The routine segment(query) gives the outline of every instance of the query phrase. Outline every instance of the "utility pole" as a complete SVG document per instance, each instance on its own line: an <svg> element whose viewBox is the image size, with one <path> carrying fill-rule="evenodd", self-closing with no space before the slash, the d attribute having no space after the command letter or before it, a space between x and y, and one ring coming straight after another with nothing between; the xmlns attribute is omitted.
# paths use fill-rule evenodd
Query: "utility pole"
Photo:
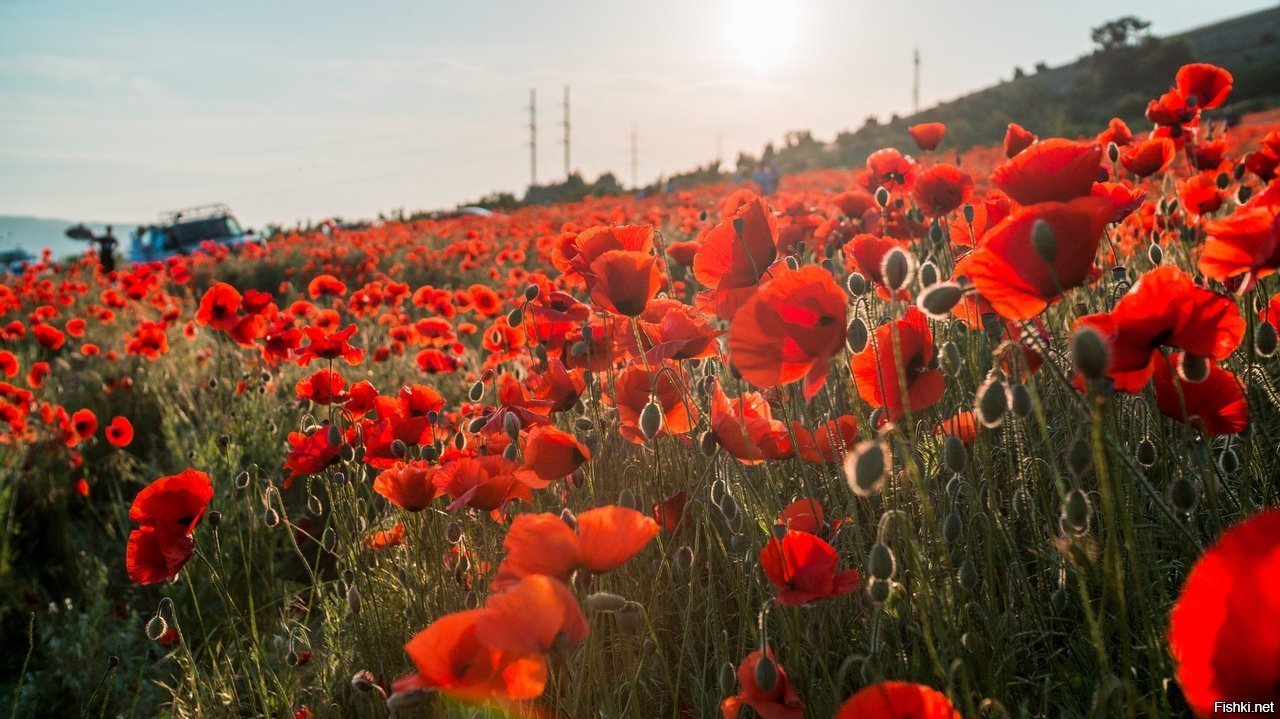
<svg viewBox="0 0 1280 719"><path fill-rule="evenodd" d="M920 53L917 47L913 54L913 92L912 96L913 102L913 114L919 112L919 90L920 68Z"/></svg>
<svg viewBox="0 0 1280 719"><path fill-rule="evenodd" d="M631 173L631 184L632 188L638 187L638 137L635 125L633 124L630 137Z"/></svg>
<svg viewBox="0 0 1280 719"><path fill-rule="evenodd" d="M569 98L570 90L568 85L564 85L563 113L563 124L564 168L566 179L570 176L571 169L570 156L570 111Z"/></svg>
<svg viewBox="0 0 1280 719"><path fill-rule="evenodd" d="M536 89L531 88L530 93L530 103L528 107L530 115L529 127L530 135L529 144L530 148L531 186L537 185L537 150L536 146L537 142L536 127Z"/></svg>

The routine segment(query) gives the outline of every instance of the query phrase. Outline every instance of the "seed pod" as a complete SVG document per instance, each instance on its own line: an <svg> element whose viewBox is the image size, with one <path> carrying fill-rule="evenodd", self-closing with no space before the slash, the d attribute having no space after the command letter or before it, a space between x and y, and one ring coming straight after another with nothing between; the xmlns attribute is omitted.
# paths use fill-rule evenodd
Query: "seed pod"
<svg viewBox="0 0 1280 719"><path fill-rule="evenodd" d="M1159 244L1154 243L1148 247L1148 258L1153 265L1159 265L1162 263L1164 251Z"/></svg>
<svg viewBox="0 0 1280 719"><path fill-rule="evenodd" d="M1092 382L1100 381L1106 374L1110 363L1110 350L1106 341L1096 329L1086 325L1078 329L1073 336L1071 351L1073 366L1084 378Z"/></svg>
<svg viewBox="0 0 1280 719"><path fill-rule="evenodd" d="M1078 536L1085 534L1089 529L1093 512L1092 503L1086 494L1081 489L1073 489L1068 492L1063 502L1062 517L1066 526Z"/></svg>
<svg viewBox="0 0 1280 719"><path fill-rule="evenodd" d="M857 353L862 351L866 346L869 339L869 333L866 323L859 317L854 317L850 322L846 329L846 342L851 352Z"/></svg>
<svg viewBox="0 0 1280 719"><path fill-rule="evenodd" d="M965 290L959 284L948 281L933 284L920 293L917 300L917 306L930 318L941 321L946 319L953 308L964 298Z"/></svg>
<svg viewBox="0 0 1280 719"><path fill-rule="evenodd" d="M624 597L614 594L606 592L597 592L586 597L584 603L586 608L590 611L604 613L615 613L621 610L627 605L627 601Z"/></svg>
<svg viewBox="0 0 1280 719"><path fill-rule="evenodd" d="M891 291L895 292L905 287L911 281L914 271L914 262L909 254L900 247L894 247L885 254L881 264L881 274L884 279L885 286Z"/></svg>
<svg viewBox="0 0 1280 719"><path fill-rule="evenodd" d="M1179 376L1189 383L1201 383L1208 378L1210 371L1210 363L1207 358L1185 352L1181 356L1177 367Z"/></svg>
<svg viewBox="0 0 1280 719"><path fill-rule="evenodd" d="M887 449L882 443L875 441L867 441L860 444L845 457L844 468L847 482L854 493L860 497L867 498L877 493L885 480L890 461Z"/></svg>
<svg viewBox="0 0 1280 719"><path fill-rule="evenodd" d="M1271 322L1267 321L1258 325L1255 331L1254 339L1255 351L1260 357L1267 358L1273 357L1276 353L1278 344L1277 331L1275 326Z"/></svg>
<svg viewBox="0 0 1280 719"><path fill-rule="evenodd" d="M360 592L354 584L350 584L348 588L346 599L350 613L354 615L359 615L362 608L362 600Z"/></svg>
<svg viewBox="0 0 1280 719"><path fill-rule="evenodd" d="M1032 246L1038 257L1046 263L1052 264L1058 255L1058 237L1052 227L1044 219L1036 219L1032 227L1031 240Z"/></svg>
<svg viewBox="0 0 1280 719"><path fill-rule="evenodd" d="M1005 385L998 376L992 376L979 388L975 405L976 414L979 421L988 428L994 428L1002 425L1008 406L1008 393Z"/></svg>
<svg viewBox="0 0 1280 719"><path fill-rule="evenodd" d="M1071 443L1065 454L1064 461L1069 471L1075 478L1082 478L1092 467L1092 449L1088 441L1079 437Z"/></svg>
<svg viewBox="0 0 1280 719"><path fill-rule="evenodd" d="M1158 453L1155 443L1149 438L1145 437L1138 443L1136 454L1136 458L1139 463L1146 467L1150 467L1155 464L1158 458Z"/></svg>
<svg viewBox="0 0 1280 719"><path fill-rule="evenodd" d="M639 418L639 426L642 433L646 440L651 440L657 435L661 428L662 424L662 412L657 402L651 399L644 407L641 412Z"/></svg>
<svg viewBox="0 0 1280 719"><path fill-rule="evenodd" d="M968 452L962 440L956 436L948 435L944 441L943 446L943 463L946 470L955 474L961 474L967 466L968 458Z"/></svg>
<svg viewBox="0 0 1280 719"><path fill-rule="evenodd" d="M892 587L892 583L887 580L877 579L873 577L868 581L867 586L868 595L873 603L880 605L888 600Z"/></svg>
<svg viewBox="0 0 1280 719"><path fill-rule="evenodd" d="M868 290L868 284L866 279L861 273L853 272L846 278L846 286L850 294L855 297L859 297L865 294Z"/></svg>
<svg viewBox="0 0 1280 719"><path fill-rule="evenodd" d="M963 521L959 515L953 511L948 514L943 523L942 529L942 533L944 541L948 546L953 546L963 533Z"/></svg>
<svg viewBox="0 0 1280 719"><path fill-rule="evenodd" d="M1168 499L1171 506L1177 511L1183 514L1190 514L1198 504L1199 498L1199 493L1196 483L1184 476L1179 476L1170 483L1168 491Z"/></svg>
<svg viewBox="0 0 1280 719"><path fill-rule="evenodd" d="M871 548L868 558L868 573L873 579L888 580L893 578L896 572L896 561L892 550L886 545L882 543L877 543Z"/></svg>
<svg viewBox="0 0 1280 719"><path fill-rule="evenodd" d="M777 685L778 677L778 670L776 665L767 655L761 657L757 662L754 671L754 679L757 686L761 692L768 694L772 692Z"/></svg>
<svg viewBox="0 0 1280 719"><path fill-rule="evenodd" d="M1033 403L1033 399L1030 391L1026 385L1020 383L1013 385L1010 389L1010 410L1017 418L1028 418L1032 413L1034 408Z"/></svg>

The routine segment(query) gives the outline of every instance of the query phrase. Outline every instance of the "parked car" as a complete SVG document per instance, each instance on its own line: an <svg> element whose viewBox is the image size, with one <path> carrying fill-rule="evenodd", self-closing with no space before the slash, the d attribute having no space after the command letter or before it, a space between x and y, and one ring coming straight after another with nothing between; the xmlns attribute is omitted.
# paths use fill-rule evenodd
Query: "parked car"
<svg viewBox="0 0 1280 719"><path fill-rule="evenodd" d="M146 261L163 260L176 254L187 254L198 250L202 243L210 242L236 249L250 243L260 244L264 242L261 237L243 228L225 204L212 204L163 213L156 225L140 227L131 234L130 259L134 261Z"/></svg>
<svg viewBox="0 0 1280 719"><path fill-rule="evenodd" d="M15 247L10 249L0 250L0 269L15 274L19 274L23 272L30 263L34 261L36 257L28 252L20 248Z"/></svg>

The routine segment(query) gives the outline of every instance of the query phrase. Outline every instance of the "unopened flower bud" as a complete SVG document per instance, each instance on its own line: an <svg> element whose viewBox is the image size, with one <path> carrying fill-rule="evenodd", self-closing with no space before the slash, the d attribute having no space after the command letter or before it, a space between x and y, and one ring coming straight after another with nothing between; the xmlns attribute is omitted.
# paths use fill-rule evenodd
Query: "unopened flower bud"
<svg viewBox="0 0 1280 719"><path fill-rule="evenodd" d="M1053 263L1058 253L1058 238L1056 233L1050 225L1044 219L1037 219L1033 224L1031 238L1032 246L1038 257L1046 263Z"/></svg>
<svg viewBox="0 0 1280 719"><path fill-rule="evenodd" d="M1073 489L1068 492L1063 502L1062 517L1067 528L1071 529L1077 536L1085 534L1089 529L1093 510L1091 501L1081 489Z"/></svg>
<svg viewBox="0 0 1280 719"><path fill-rule="evenodd" d="M1106 375L1110 362L1110 350L1106 341L1100 333L1091 326L1086 325L1079 328L1073 335L1071 349L1071 354L1073 365L1078 372L1087 380L1093 382L1099 381Z"/></svg>
<svg viewBox="0 0 1280 719"><path fill-rule="evenodd" d="M853 272L846 279L846 286L850 294L855 297L859 297L865 294L868 289L868 284L866 278L861 273Z"/></svg>
<svg viewBox="0 0 1280 719"><path fill-rule="evenodd" d="M1177 367L1179 376L1186 381L1193 384L1203 382L1208 378L1210 371L1210 361L1205 357L1183 352Z"/></svg>
<svg viewBox="0 0 1280 719"><path fill-rule="evenodd" d="M865 322L859 317L855 317L850 322L846 329L846 342L851 352L857 353L862 351L866 346L869 339L869 331Z"/></svg>
<svg viewBox="0 0 1280 719"><path fill-rule="evenodd" d="M964 298L965 290L957 283L946 281L930 285L919 294L917 301L917 306L931 318L937 320L945 320L951 311Z"/></svg>
<svg viewBox="0 0 1280 719"><path fill-rule="evenodd" d="M639 416L639 427L646 440L651 440L657 435L661 428L662 422L662 412L660 407L657 402L651 399L643 408Z"/></svg>
<svg viewBox="0 0 1280 719"><path fill-rule="evenodd" d="M943 463L947 471L957 474L961 473L965 470L968 460L968 452L962 440L954 435L948 435L943 444Z"/></svg>
<svg viewBox="0 0 1280 719"><path fill-rule="evenodd" d="M868 559L868 573L873 579L887 580L892 579L896 572L896 561L892 551L888 546L882 543L876 543L871 549Z"/></svg>
<svg viewBox="0 0 1280 719"><path fill-rule="evenodd" d="M860 497L867 498L878 492L886 477L889 464L888 450L882 443L875 441L868 441L860 444L845 458L844 467L847 482L854 493Z"/></svg>
<svg viewBox="0 0 1280 719"><path fill-rule="evenodd" d="M756 663L754 671L754 679L757 686L761 692L768 694L772 692L776 686L779 676L776 664L767 656L762 656Z"/></svg>
<svg viewBox="0 0 1280 719"><path fill-rule="evenodd" d="M978 420L986 427L993 428L1000 426L1003 422L1005 414L1008 408L1008 395L1006 386L998 377L994 376L984 382L978 391L975 407Z"/></svg>
<svg viewBox="0 0 1280 719"><path fill-rule="evenodd" d="M886 253L881 265L881 273L887 288L891 291L896 291L900 290L910 283L914 270L914 262L909 254L900 247L894 247Z"/></svg>

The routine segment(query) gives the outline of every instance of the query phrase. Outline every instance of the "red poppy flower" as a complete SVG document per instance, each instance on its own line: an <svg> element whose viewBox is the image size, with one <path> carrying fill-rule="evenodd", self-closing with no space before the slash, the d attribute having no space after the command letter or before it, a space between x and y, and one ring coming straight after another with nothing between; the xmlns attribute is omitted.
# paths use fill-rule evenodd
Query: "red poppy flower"
<svg viewBox="0 0 1280 719"><path fill-rule="evenodd" d="M857 419L851 415L842 415L821 423L816 428L810 429L797 420L791 423L791 431L794 438L796 453L803 461L814 463L833 463L843 461L847 451L856 445L859 434Z"/></svg>
<svg viewBox="0 0 1280 719"><path fill-rule="evenodd" d="M810 264L798 270L782 272L742 306L731 326L728 341L730 360L743 377L755 386L767 388L804 380L803 392L806 398L812 398L825 383L830 360L842 347L848 297L825 269Z"/></svg>
<svg viewBox="0 0 1280 719"><path fill-rule="evenodd" d="M307 434L300 432L290 432L287 438L291 448L283 467L291 472L283 482L282 487L287 490L297 477L318 473L339 461L343 443L329 444L329 433L327 424Z"/></svg>
<svg viewBox="0 0 1280 719"><path fill-rule="evenodd" d="M570 475L591 458L590 450L571 434L559 429L553 425L548 424L534 427L526 433L523 451L523 465L517 473L524 482L536 488Z"/></svg>
<svg viewBox="0 0 1280 719"><path fill-rule="evenodd" d="M425 349L416 355L415 362L420 369L429 374L451 373L458 369L460 362L458 358L447 354L437 349Z"/></svg>
<svg viewBox="0 0 1280 719"><path fill-rule="evenodd" d="M902 247L904 244L892 238L865 233L857 235L844 245L846 264L850 270L858 271L879 288L885 288L885 282L882 272L884 257L892 249ZM888 297L887 290L882 296Z"/></svg>
<svg viewBox="0 0 1280 719"><path fill-rule="evenodd" d="M711 430L717 441L729 455L748 465L753 465L771 459L786 459L794 454L786 426L783 422L773 419L770 405L759 393L747 392L732 400L725 394L718 380L714 383L711 407Z"/></svg>
<svg viewBox="0 0 1280 719"><path fill-rule="evenodd" d="M1003 147L1006 157L1011 159L1032 145L1038 140L1037 136L1016 123L1009 123L1003 142Z"/></svg>
<svg viewBox="0 0 1280 719"><path fill-rule="evenodd" d="M569 236L570 241L563 247L561 257L552 256L558 268L566 272L573 271L584 277L591 276L590 264L608 251L632 251L652 255L654 248L654 228L649 225L609 225L592 227L579 233L576 237Z"/></svg>
<svg viewBox="0 0 1280 719"><path fill-rule="evenodd" d="M326 368L305 377L295 385L297 399L306 399L321 405L346 402L348 396L343 390L347 381L336 371Z"/></svg>
<svg viewBox="0 0 1280 719"><path fill-rule="evenodd" d="M956 166L944 163L932 166L919 173L914 186L913 194L918 205L927 217L934 217L944 215L957 209L968 200L973 188L972 178Z"/></svg>
<svg viewBox="0 0 1280 719"><path fill-rule="evenodd" d="M612 504L578 513L573 528L555 514L520 514L513 522L503 543L507 553L499 567L493 583L496 588L503 588L528 575L541 574L566 579L577 568L605 574L624 565L651 541L660 530L656 520L634 510Z"/></svg>
<svg viewBox="0 0 1280 719"><path fill-rule="evenodd" d="M945 386L944 378L934 365L935 351L927 317L913 305L903 318L877 328L872 339L862 351L852 356L850 365L859 394L871 406L884 408L888 422L895 422L903 418L908 411L917 412L934 404L941 399Z"/></svg>
<svg viewBox="0 0 1280 719"><path fill-rule="evenodd" d="M1176 147L1170 139L1162 137L1155 137L1132 144L1120 156L1120 162L1128 171L1140 177L1147 177L1163 170L1169 166L1176 154Z"/></svg>
<svg viewBox="0 0 1280 719"><path fill-rule="evenodd" d="M1251 202L1224 218L1206 222L1204 226L1206 238L1198 267L1206 276L1224 282L1232 278L1244 276L1240 291L1249 291L1259 279L1273 274L1280 265L1280 208Z"/></svg>
<svg viewBox="0 0 1280 719"><path fill-rule="evenodd" d="M737 310L755 293L761 280L771 268L777 256L777 244L778 232L776 220L762 198L755 197L741 205L733 215L710 230L693 262L694 275L706 289L697 296L697 308L725 319L732 319Z"/></svg>
<svg viewBox="0 0 1280 719"><path fill-rule="evenodd" d="M621 349L631 355L643 354L646 361L657 364L666 359L694 359L714 356L717 352L716 339L724 332L714 328L707 317L692 307L671 299L653 300L639 318L638 327L643 350L637 350L635 333L631 331L619 332L618 344Z"/></svg>
<svg viewBox="0 0 1280 719"><path fill-rule="evenodd" d="M1280 622L1280 595L1275 580L1280 574L1280 510L1272 509L1257 514L1225 531L1194 565L1170 614L1169 649L1177 665L1176 675L1188 703L1198 716L1227 716L1216 711L1217 702L1275 702L1280 699Z"/></svg>
<svg viewBox="0 0 1280 719"><path fill-rule="evenodd" d="M1176 88L1192 105L1201 109L1213 109L1224 103L1232 88L1233 78L1229 72L1219 67L1205 63L1192 63L1181 67L1176 76Z"/></svg>
<svg viewBox="0 0 1280 719"><path fill-rule="evenodd" d="M987 234L978 248L957 263L955 274L970 277L979 292L999 314L1009 319L1029 319L1037 315L1066 291L1083 283L1089 277L1111 208L1110 200L1094 197L1083 197L1065 203L1047 202L1018 210ZM1049 263L1035 251L1032 238L1034 228L1039 221L1046 223L1056 239L1056 254Z"/></svg>
<svg viewBox="0 0 1280 719"><path fill-rule="evenodd" d="M215 329L222 331L231 331L241 320L239 312L244 297L232 286L224 282L218 282L211 286L202 297L196 316L197 323L202 326L211 326Z"/></svg>
<svg viewBox="0 0 1280 719"><path fill-rule="evenodd" d="M927 152L936 149L945 135L946 125L940 122L931 122L909 126L908 131L920 149Z"/></svg>
<svg viewBox="0 0 1280 719"><path fill-rule="evenodd" d="M82 408L71 415L71 423L79 441L84 441L91 437L95 432L98 425L98 421L94 412L86 408Z"/></svg>
<svg viewBox="0 0 1280 719"><path fill-rule="evenodd" d="M1146 272L1110 312L1081 317L1076 324L1094 327L1107 339L1111 353L1109 373L1119 390L1135 393L1147 384L1153 370L1152 355L1162 347L1178 348L1198 356L1220 361L1229 356L1241 342L1246 327L1235 302L1228 297L1197 286L1191 279L1176 267L1166 266Z"/></svg>
<svg viewBox="0 0 1280 719"><path fill-rule="evenodd" d="M580 607L571 590L560 580L544 575L529 575L501 593L492 595L487 601L485 607L486 614L477 625L477 637L480 642L494 649L524 655L548 654L559 642L566 642L570 647L588 636L589 627Z"/></svg>
<svg viewBox="0 0 1280 719"><path fill-rule="evenodd" d="M120 416L115 416L111 421L105 430L106 438L111 445L122 448L127 446L132 442L134 435L134 430L132 425L126 417Z"/></svg>
<svg viewBox="0 0 1280 719"><path fill-rule="evenodd" d="M307 327L302 330L311 343L294 350L298 366L308 366L313 359L333 360L341 357L349 365L359 365L364 359L364 350L351 346L348 341L355 335L357 328L355 324L351 324L342 331L331 333L319 327Z"/></svg>
<svg viewBox="0 0 1280 719"><path fill-rule="evenodd" d="M483 457L455 459L442 465L434 478L438 489L454 500L448 507L453 510L466 506L485 511L493 511L514 500L532 501L531 486L517 478L518 464L499 455L488 455Z"/></svg>
<svg viewBox="0 0 1280 719"><path fill-rule="evenodd" d="M871 153L866 160L866 169L867 173L865 186L869 189L884 187L891 191L901 187L909 187L914 180L917 167L915 160L893 148L884 148Z"/></svg>
<svg viewBox="0 0 1280 719"><path fill-rule="evenodd" d="M1210 361L1208 377L1204 381L1193 383L1179 377L1175 366L1182 361L1181 352L1169 357L1158 355L1154 360L1154 385L1157 407L1162 414L1178 421L1189 424L1211 435L1236 434L1244 430L1249 423L1248 406L1242 392L1238 377Z"/></svg>
<svg viewBox="0 0 1280 719"><path fill-rule="evenodd" d="M591 299L607 311L630 317L634 317L643 313L649 301L661 288L663 279L655 256L651 253L625 250L611 250L601 254L590 263L589 270L593 278L591 284Z"/></svg>
<svg viewBox="0 0 1280 719"><path fill-rule="evenodd" d="M696 405L686 403L690 383L682 367L674 361L667 361L660 365L651 365L648 370L640 364L630 364L618 374L609 398L617 408L620 421L619 433L630 442L643 445L645 438L639 424L640 414L652 400L657 403L662 414L662 422L655 437L672 436L689 433L696 424L698 415Z"/></svg>
<svg viewBox="0 0 1280 719"><path fill-rule="evenodd" d="M759 561L768 581L780 592L775 598L778 603L789 606L800 606L817 600L842 596L856 590L860 583L860 574L853 569L838 572L839 558L832 546L811 533L789 529L782 539L772 538L760 554Z"/></svg>
<svg viewBox="0 0 1280 719"><path fill-rule="evenodd" d="M1111 204L1111 211L1108 215L1108 222L1117 223L1122 221L1134 211L1141 207L1147 195L1145 191L1137 189L1123 182L1116 183L1108 182L1098 182L1093 185L1091 196L1107 199Z"/></svg>
<svg viewBox="0 0 1280 719"><path fill-rule="evenodd" d="M823 506L815 499L802 497L794 501L782 510L778 519L778 523L790 529L817 535L825 521L825 514Z"/></svg>
<svg viewBox="0 0 1280 719"><path fill-rule="evenodd" d="M7 378L12 378L19 372L20 368L19 362L13 352L6 350L0 350L0 372Z"/></svg>
<svg viewBox="0 0 1280 719"><path fill-rule="evenodd" d="M1099 144L1105 146L1113 142L1118 146L1124 147L1133 141L1133 136L1131 131L1127 124L1120 118L1112 118L1108 124L1108 128L1099 134L1096 139Z"/></svg>
<svg viewBox="0 0 1280 719"><path fill-rule="evenodd" d="M459 700L479 703L492 699L520 700L538 697L544 690L547 673L546 657L540 654L529 655L495 649L481 642L478 637L478 625L490 615L485 608L444 615L410 640L404 649L419 670L411 681L403 679L396 682L395 691L411 688L433 689Z"/></svg>
<svg viewBox="0 0 1280 719"><path fill-rule="evenodd" d="M365 547L376 550L403 545L406 528L403 523L398 523L387 530L376 530L364 538L363 542Z"/></svg>
<svg viewBox="0 0 1280 719"><path fill-rule="evenodd" d="M31 330L33 335L39 344L49 350L56 350L61 348L65 343L65 334L57 328L43 322L39 322L32 325Z"/></svg>
<svg viewBox="0 0 1280 719"><path fill-rule="evenodd" d="M795 688L790 682L784 669L776 660L771 650L766 648L765 652L753 651L741 662L737 670L740 689L737 695L724 699L721 704L722 719L738 719L743 705L750 707L762 719L803 719L805 705L800 699ZM756 679L758 663L766 657L775 665L776 677L774 685L767 691L760 687Z"/></svg>
<svg viewBox="0 0 1280 719"><path fill-rule="evenodd" d="M194 546L190 536L203 517L213 494L212 482L205 473L192 469L188 469L177 475L163 477L151 483L136 496L130 510L130 519L142 527L132 531L128 541L126 563L131 580L140 584L151 584L165 581L177 575L193 553Z"/></svg>
<svg viewBox="0 0 1280 719"><path fill-rule="evenodd" d="M1053 138L1038 142L994 170L990 178L999 188L1019 203L1029 205L1045 202L1064 202L1089 195L1093 182L1097 179L1103 148L1097 142L1076 142L1059 138Z"/></svg>
<svg viewBox="0 0 1280 719"><path fill-rule="evenodd" d="M835 715L835 719L962 719L960 714L945 695L927 686L911 683L892 681L884 681L864 688L845 701Z"/></svg>
<svg viewBox="0 0 1280 719"><path fill-rule="evenodd" d="M691 525L692 519L687 507L689 493L685 490L680 490L660 503L654 505L653 512L654 519L663 531L672 534L677 533Z"/></svg>
<svg viewBox="0 0 1280 719"><path fill-rule="evenodd" d="M314 277L308 284L307 290L309 295L313 300L325 296L341 297L346 295L347 291L347 287L342 281L330 274L321 274Z"/></svg>
<svg viewBox="0 0 1280 719"><path fill-rule="evenodd" d="M411 512L418 512L428 507L438 496L439 492L434 480L435 468L420 459L408 462L397 462L377 475L373 483L373 490L396 506Z"/></svg>

